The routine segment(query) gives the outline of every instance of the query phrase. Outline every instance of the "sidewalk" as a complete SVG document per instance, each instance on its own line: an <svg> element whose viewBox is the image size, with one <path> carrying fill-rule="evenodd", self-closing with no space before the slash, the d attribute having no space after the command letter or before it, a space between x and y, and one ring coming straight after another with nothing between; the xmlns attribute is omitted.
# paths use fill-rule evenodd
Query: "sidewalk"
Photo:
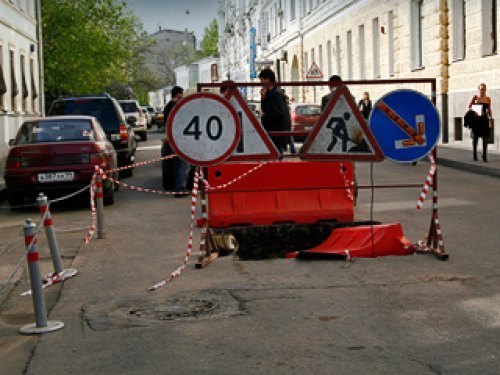
<svg viewBox="0 0 500 375"><path fill-rule="evenodd" d="M483 162L481 158L481 151L478 150L478 161L473 161L472 155L472 151L445 146L438 146L437 153L438 164L444 166L479 174L500 178L500 154L488 152L488 162Z"/></svg>

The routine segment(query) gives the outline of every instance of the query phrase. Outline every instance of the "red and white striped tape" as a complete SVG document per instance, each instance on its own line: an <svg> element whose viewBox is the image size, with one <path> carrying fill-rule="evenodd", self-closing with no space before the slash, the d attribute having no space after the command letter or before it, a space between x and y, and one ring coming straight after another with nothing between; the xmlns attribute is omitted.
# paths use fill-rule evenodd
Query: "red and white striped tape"
<svg viewBox="0 0 500 375"><path fill-rule="evenodd" d="M146 161L132 164L125 166L108 170L106 171L109 173L126 170L140 166L151 164L165 160L173 158L178 156L176 154L172 154L166 156Z"/></svg>
<svg viewBox="0 0 500 375"><path fill-rule="evenodd" d="M417 209L421 209L426 198L430 187L433 183L434 175L437 167L434 158L431 153L430 155L429 153L429 158L431 162L431 166L423 186L422 190L418 199L416 207Z"/></svg>
<svg viewBox="0 0 500 375"><path fill-rule="evenodd" d="M348 198L352 201L354 201L354 197L353 193L354 187L354 182L347 179L346 174L344 170L344 167L342 163L340 163L340 174L343 176L346 193Z"/></svg>
<svg viewBox="0 0 500 375"><path fill-rule="evenodd" d="M183 263L164 280L156 284L149 288L150 291L154 291L162 287L176 277L178 277L184 270L186 266L192 251L193 243L193 231L195 222L195 218L197 202L199 178L199 166L195 173L193 185L192 196L191 215L190 232L187 249Z"/></svg>
<svg viewBox="0 0 500 375"><path fill-rule="evenodd" d="M265 162L257 165L253 167L241 175L236 177L232 180L220 185L211 187L209 183L202 175L202 180L205 185L205 190L218 190L226 188L231 185L242 179L269 163L270 162Z"/></svg>
<svg viewBox="0 0 500 375"><path fill-rule="evenodd" d="M88 244L92 238L95 232L96 228L96 219L97 221L96 213L96 209L94 200L96 189L96 179L98 174L101 173L102 175L102 170L97 165L95 168L95 172L92 177L90 187L90 195L91 217L91 225L89 230L87 234L84 238L85 244Z"/></svg>

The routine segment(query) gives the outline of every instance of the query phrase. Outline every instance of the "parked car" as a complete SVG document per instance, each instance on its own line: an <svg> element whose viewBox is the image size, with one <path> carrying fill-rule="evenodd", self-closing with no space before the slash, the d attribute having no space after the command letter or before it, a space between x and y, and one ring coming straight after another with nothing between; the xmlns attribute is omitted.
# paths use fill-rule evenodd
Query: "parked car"
<svg viewBox="0 0 500 375"><path fill-rule="evenodd" d="M151 118L151 125L155 125L156 123L157 117L157 113L153 107L151 106L145 106L142 108L145 108L148 112Z"/></svg>
<svg viewBox="0 0 500 375"><path fill-rule="evenodd" d="M318 120L321 114L321 107L315 104L297 103L290 103L290 112L292 124L292 130L295 131L310 132L311 130ZM304 136L294 136L295 141L303 142L306 137Z"/></svg>
<svg viewBox="0 0 500 375"><path fill-rule="evenodd" d="M151 116L148 111L146 107L141 106L141 110L146 119L147 130L148 129L150 129L152 125L152 120Z"/></svg>
<svg viewBox="0 0 500 375"><path fill-rule="evenodd" d="M125 120L125 116L121 108L116 99L105 93L103 96L88 96L61 98L54 101L49 111L49 116L56 115L64 115L75 114L92 116L96 118L116 150L119 167L134 164L137 145L134 132L130 123L133 119ZM122 172L122 176L128 176L132 175L132 169L127 169Z"/></svg>
<svg viewBox="0 0 500 375"><path fill-rule="evenodd" d="M40 191L49 196L56 192L74 192L86 186L90 183L96 165L106 171L117 167L117 156L114 148L96 118L88 116L56 116L29 120L23 123L14 139L9 140L10 149L6 161L4 177L7 189L8 202L12 206L22 205L26 198L33 202ZM114 200L114 191L119 187L111 181L103 180L104 204L112 204ZM118 179L118 172L108 172L109 176Z"/></svg>
<svg viewBox="0 0 500 375"><path fill-rule="evenodd" d="M125 114L127 119L135 119L129 123L132 124L134 132L140 136L143 141L147 140L147 121L145 116L139 104L136 100L119 100L119 103L123 110Z"/></svg>

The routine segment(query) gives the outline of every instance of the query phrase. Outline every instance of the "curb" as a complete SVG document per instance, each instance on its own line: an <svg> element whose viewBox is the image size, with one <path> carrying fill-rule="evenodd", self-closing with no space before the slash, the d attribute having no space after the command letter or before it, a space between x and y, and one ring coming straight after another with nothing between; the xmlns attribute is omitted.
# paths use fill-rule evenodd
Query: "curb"
<svg viewBox="0 0 500 375"><path fill-rule="evenodd" d="M441 165L481 175L485 175L493 177L500 178L500 169L479 164L473 164L445 158L442 158L438 156L437 160L439 165Z"/></svg>

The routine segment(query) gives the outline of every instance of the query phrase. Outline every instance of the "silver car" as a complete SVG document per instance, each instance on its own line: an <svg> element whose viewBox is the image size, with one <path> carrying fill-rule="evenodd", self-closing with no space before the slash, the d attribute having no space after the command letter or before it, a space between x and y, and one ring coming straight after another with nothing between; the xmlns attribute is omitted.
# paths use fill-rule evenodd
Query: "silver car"
<svg viewBox="0 0 500 375"><path fill-rule="evenodd" d="M136 100L119 100L119 103L123 110L127 119L134 117L134 122L132 125L134 133L140 136L143 141L147 140L147 121L146 117L142 111L141 107Z"/></svg>

